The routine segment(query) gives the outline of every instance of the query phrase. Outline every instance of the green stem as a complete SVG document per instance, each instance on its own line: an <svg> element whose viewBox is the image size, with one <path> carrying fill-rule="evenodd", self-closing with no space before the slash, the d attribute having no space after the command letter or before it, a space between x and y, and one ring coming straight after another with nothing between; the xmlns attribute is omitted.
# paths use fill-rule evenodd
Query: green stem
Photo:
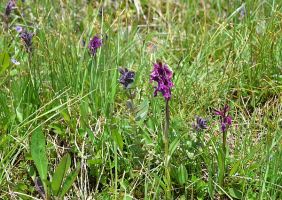
<svg viewBox="0 0 282 200"><path fill-rule="evenodd" d="M169 139L168 135L169 131L169 102L170 101L166 100L165 115L165 120L164 133L164 137L165 155L165 174L167 183L167 187L165 192L166 194L166 199L171 199L171 184L170 175L169 158Z"/></svg>
<svg viewBox="0 0 282 200"><path fill-rule="evenodd" d="M130 90L129 88L128 90L128 94L130 101L131 105L130 109L133 114L134 110L134 105L133 102L134 104L133 99L133 94Z"/></svg>
<svg viewBox="0 0 282 200"><path fill-rule="evenodd" d="M8 34L9 26L9 21L8 16L4 15L3 17L4 21L4 29Z"/></svg>
<svg viewBox="0 0 282 200"><path fill-rule="evenodd" d="M118 186L118 173L117 166L118 168L117 153L117 145L114 141L114 156L115 170L115 200L117 199L117 194L118 194L117 190Z"/></svg>
<svg viewBox="0 0 282 200"><path fill-rule="evenodd" d="M222 147L223 157L222 162L223 170L223 174L222 179L220 184L222 187L223 189L225 184L225 182L224 184L225 176L225 172L226 168L225 170L226 155L226 138L227 132L225 131L224 130L223 135Z"/></svg>

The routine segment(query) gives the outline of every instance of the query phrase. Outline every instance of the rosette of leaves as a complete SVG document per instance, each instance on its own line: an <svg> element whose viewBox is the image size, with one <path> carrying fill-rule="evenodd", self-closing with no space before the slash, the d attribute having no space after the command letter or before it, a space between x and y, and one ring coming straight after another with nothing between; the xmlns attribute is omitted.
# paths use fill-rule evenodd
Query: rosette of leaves
<svg viewBox="0 0 282 200"><path fill-rule="evenodd" d="M70 170L71 162L71 158L69 154L67 154L62 158L60 162L57 166L52 176L48 181L48 161L46 151L46 141L42 129L38 128L33 132L31 139L31 147L30 145L31 155L33 160L39 176L34 176L33 179L35 184L35 188L42 198L47 200L52 199L63 199L66 194L70 189L75 180L78 175L80 167L80 163L74 170L69 173L67 172Z"/></svg>

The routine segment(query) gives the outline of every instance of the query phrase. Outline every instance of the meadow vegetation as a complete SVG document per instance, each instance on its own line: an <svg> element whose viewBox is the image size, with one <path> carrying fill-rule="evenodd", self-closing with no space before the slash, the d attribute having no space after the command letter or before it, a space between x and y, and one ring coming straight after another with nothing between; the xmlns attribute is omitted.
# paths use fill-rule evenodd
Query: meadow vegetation
<svg viewBox="0 0 282 200"><path fill-rule="evenodd" d="M157 199L282 199L282 5L280 0L176 0L106 0L102 1L82 0L16 0L2 0L0 4L1 19L0 48L0 199L110 199ZM171 81L153 77L154 64L166 66L171 70L173 87L161 88L155 88L160 81ZM11 10L6 10L9 2ZM153 96L156 89L160 92Z"/></svg>

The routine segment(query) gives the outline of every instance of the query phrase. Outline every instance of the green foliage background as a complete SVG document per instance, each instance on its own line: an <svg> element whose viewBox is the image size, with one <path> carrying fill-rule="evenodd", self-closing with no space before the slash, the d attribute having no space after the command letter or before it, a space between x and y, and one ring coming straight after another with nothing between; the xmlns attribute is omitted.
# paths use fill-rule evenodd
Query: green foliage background
<svg viewBox="0 0 282 200"><path fill-rule="evenodd" d="M161 96L153 98L153 87L149 82L149 76L154 62L159 59L167 63L174 72L172 98L170 102L171 114L171 127L170 131L172 179L174 199L214 199L224 194L230 198L247 199L282 199L282 154L281 125L282 43L281 38L282 2L273 0L248 0L244 1L210 0L204 1L184 0L174 1L142 0L106 1L66 0L58 1L46 0L22 2L18 0L17 7L9 18L1 20L0 45L1 54L0 83L0 199L39 197L34 188L29 172L33 165L29 148L31 133L42 125L47 141L48 165L52 172L65 152L70 152L72 164L81 163L80 173L71 191L67 194L69 198L82 199L162 199L164 184L162 178L164 173L162 130L164 111L164 102ZM218 120L213 114L213 109L221 107L225 104L230 105L233 124L228 134L228 172L226 188L218 188L217 165L216 153L221 143ZM128 96L118 82L120 65L137 72L134 86L135 96L133 103L135 111L129 109ZM34 33L32 54L27 54L15 28L17 24ZM95 57L90 56L87 47L88 42L96 34L101 34L104 40L104 44ZM190 127L196 115L209 119L209 128L201 133L197 133ZM14 65L11 61L7 67L6 55L17 60L21 65ZM1 1L1 11L4 15L6 2Z"/></svg>

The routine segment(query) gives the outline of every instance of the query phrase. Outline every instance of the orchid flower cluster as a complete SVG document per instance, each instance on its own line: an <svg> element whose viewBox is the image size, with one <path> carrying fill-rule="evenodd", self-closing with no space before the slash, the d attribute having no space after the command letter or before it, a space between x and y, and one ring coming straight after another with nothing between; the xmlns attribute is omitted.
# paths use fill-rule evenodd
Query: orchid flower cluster
<svg viewBox="0 0 282 200"><path fill-rule="evenodd" d="M160 92L164 97L166 101L170 100L171 96L171 89L174 85L172 82L172 78L173 74L172 72L167 65L161 62L158 62L154 64L153 72L152 70L150 77L150 82L154 82L153 81L157 82L157 86L155 86L154 96L157 96L157 93Z"/></svg>
<svg viewBox="0 0 282 200"><path fill-rule="evenodd" d="M90 41L88 46L90 54L93 56L95 56L97 52L98 48L100 48L102 46L103 42L103 40L97 35L95 35Z"/></svg>
<svg viewBox="0 0 282 200"><path fill-rule="evenodd" d="M119 71L121 75L119 81L119 83L123 85L125 89L129 89L132 84L134 81L135 76L135 72L133 71L128 70L127 68L119 68Z"/></svg>
<svg viewBox="0 0 282 200"><path fill-rule="evenodd" d="M232 118L229 114L228 116L228 112L230 109L228 105L225 105L223 109L221 110L215 110L215 115L216 115L220 117L220 119L221 130L224 134L231 125L232 123Z"/></svg>
<svg viewBox="0 0 282 200"><path fill-rule="evenodd" d="M14 10L16 6L16 1L14 0L9 0L6 6L5 13L5 14L7 17L11 14L12 10Z"/></svg>
<svg viewBox="0 0 282 200"><path fill-rule="evenodd" d="M31 52L32 50L32 43L33 33L28 32L27 30L20 26L16 26L15 29L19 34L19 36L21 39L22 40L27 52Z"/></svg>

